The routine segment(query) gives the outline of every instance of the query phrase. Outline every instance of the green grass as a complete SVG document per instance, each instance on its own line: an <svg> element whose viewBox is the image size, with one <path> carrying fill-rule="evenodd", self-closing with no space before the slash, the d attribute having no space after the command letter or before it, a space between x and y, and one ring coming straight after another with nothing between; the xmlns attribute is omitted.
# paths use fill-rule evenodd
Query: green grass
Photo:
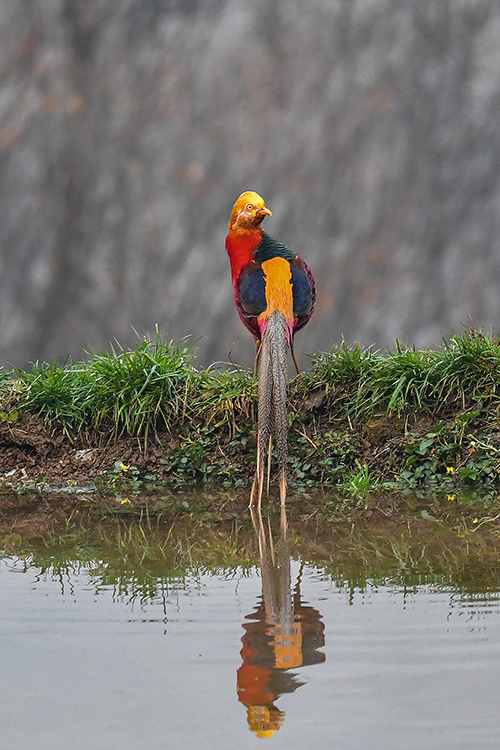
<svg viewBox="0 0 500 750"><path fill-rule="evenodd" d="M198 373L191 383L193 387L190 396L190 412L193 416L203 418L207 424L217 427L227 427L232 437L246 420L253 417L254 407L257 397L257 381L249 370L239 370L225 371L214 373L209 370Z"/></svg>
<svg viewBox="0 0 500 750"><path fill-rule="evenodd" d="M318 354L313 357L313 366L300 387L304 390L323 388L327 396L329 405L336 410L343 410L352 419L367 419L375 413L382 413L388 416L403 416L416 412L436 414L448 408L465 408L470 404L498 398L500 390L500 342L480 332L470 331L461 336L455 335L438 350L416 350L397 344L395 351L383 354L356 346L349 348L345 343L328 354Z"/></svg>
<svg viewBox="0 0 500 750"><path fill-rule="evenodd" d="M0 394L3 412L7 415L14 409L38 414L44 421L60 423L68 434L112 428L115 434L142 438L146 441L160 429L178 429L183 422L201 420L207 425L226 427L233 436L241 423L253 418L257 392L255 379L248 370L219 371L197 371L189 347L177 347L171 342L163 343L158 331L155 340L140 340L133 351L115 347L108 353L90 354L87 362L58 364L36 363L29 372L0 373ZM459 408L497 398L500 391L500 347L497 340L477 332L468 332L461 336L453 336L441 349L416 351L397 344L395 351L384 354L356 346L349 348L345 343L329 352L314 355L312 369L291 384L291 399L304 397L320 389L324 392L327 405L336 415L351 421L367 420L374 414L405 416L416 412L436 414L448 408Z"/></svg>
<svg viewBox="0 0 500 750"><path fill-rule="evenodd" d="M226 426L231 433L237 428L236 419L251 417L256 394L256 385L253 376L246 369L215 373L196 370L189 347L177 347L171 342L163 343L158 331L155 340L144 339L138 342L133 351L114 346L109 353L91 353L87 362L58 364L37 363L27 372L0 373L0 398L6 419L14 409L36 414L49 424L54 423L60 424L68 436L84 434L90 430L113 430L115 437L123 435L141 438L145 443L160 430L177 430L182 423L200 419L215 426Z"/></svg>
<svg viewBox="0 0 500 750"><path fill-rule="evenodd" d="M37 414L48 423L60 423L68 435L91 430L113 429L115 436L125 434L134 437L140 436L147 442L149 436L161 428L168 428L185 414L191 379L196 375L189 348L177 347L171 342L163 343L158 332L156 340L141 340L133 351L125 350L120 347L112 348L111 352L91 354L88 362L59 364L36 363L29 372L15 372L13 385L18 399L12 399L12 391L3 391L10 408L15 400L21 410Z"/></svg>
<svg viewBox="0 0 500 750"><path fill-rule="evenodd" d="M289 388L290 478L298 488L320 483L341 486L347 493L362 498L367 488L384 482L405 482L412 487L434 481L453 488L454 484L500 483L500 347L498 339L477 331L469 331L460 336L454 335L437 350L414 350L397 343L395 350L384 353L345 344L314 356L311 369L292 381ZM154 339L141 339L132 351L115 346L109 353L91 353L83 363L37 363L28 371L0 372L0 422L14 423L25 414L34 414L50 428L62 430L70 440L82 439L92 445L97 432L108 439L131 438L145 448L158 439L162 446L161 475L179 483L216 481L230 487L246 484L253 468L257 387L256 378L248 370L197 370L189 347L163 341L158 330Z"/></svg>

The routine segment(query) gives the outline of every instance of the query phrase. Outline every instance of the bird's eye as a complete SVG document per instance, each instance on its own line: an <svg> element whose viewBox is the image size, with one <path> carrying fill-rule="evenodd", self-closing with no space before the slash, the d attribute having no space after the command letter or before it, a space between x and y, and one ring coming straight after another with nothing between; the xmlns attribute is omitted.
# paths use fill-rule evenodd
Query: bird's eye
<svg viewBox="0 0 500 750"><path fill-rule="evenodd" d="M251 204L247 204L246 209L246 210L250 211L253 210L253 205Z"/></svg>

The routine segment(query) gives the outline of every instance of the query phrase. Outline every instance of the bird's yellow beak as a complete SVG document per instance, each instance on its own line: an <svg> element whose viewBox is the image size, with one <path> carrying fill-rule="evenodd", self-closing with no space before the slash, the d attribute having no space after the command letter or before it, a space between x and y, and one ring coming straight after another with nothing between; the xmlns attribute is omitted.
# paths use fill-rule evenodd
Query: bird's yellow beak
<svg viewBox="0 0 500 750"><path fill-rule="evenodd" d="M266 207L265 206L261 208L256 209L256 216L263 216L261 217L268 216L272 216L272 212Z"/></svg>

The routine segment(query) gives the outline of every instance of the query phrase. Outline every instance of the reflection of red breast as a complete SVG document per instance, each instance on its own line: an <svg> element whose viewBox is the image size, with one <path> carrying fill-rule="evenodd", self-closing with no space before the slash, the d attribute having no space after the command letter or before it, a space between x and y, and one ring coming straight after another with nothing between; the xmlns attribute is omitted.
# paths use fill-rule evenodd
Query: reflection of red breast
<svg viewBox="0 0 500 750"><path fill-rule="evenodd" d="M238 699L246 706L261 705L273 702L276 697L273 693L268 692L268 687L271 673L269 669L252 665L244 662L237 672L237 685Z"/></svg>

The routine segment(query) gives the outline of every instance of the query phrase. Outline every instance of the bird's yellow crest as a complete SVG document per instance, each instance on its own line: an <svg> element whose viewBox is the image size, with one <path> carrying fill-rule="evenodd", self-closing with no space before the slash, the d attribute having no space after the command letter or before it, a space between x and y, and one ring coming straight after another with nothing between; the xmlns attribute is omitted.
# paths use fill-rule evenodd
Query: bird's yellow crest
<svg viewBox="0 0 500 750"><path fill-rule="evenodd" d="M252 209L266 209L266 214L271 216L271 212L266 208L264 199L254 191L246 191L239 196L233 207L229 222L229 229L230 229L236 217L240 211L246 207L252 207Z"/></svg>

